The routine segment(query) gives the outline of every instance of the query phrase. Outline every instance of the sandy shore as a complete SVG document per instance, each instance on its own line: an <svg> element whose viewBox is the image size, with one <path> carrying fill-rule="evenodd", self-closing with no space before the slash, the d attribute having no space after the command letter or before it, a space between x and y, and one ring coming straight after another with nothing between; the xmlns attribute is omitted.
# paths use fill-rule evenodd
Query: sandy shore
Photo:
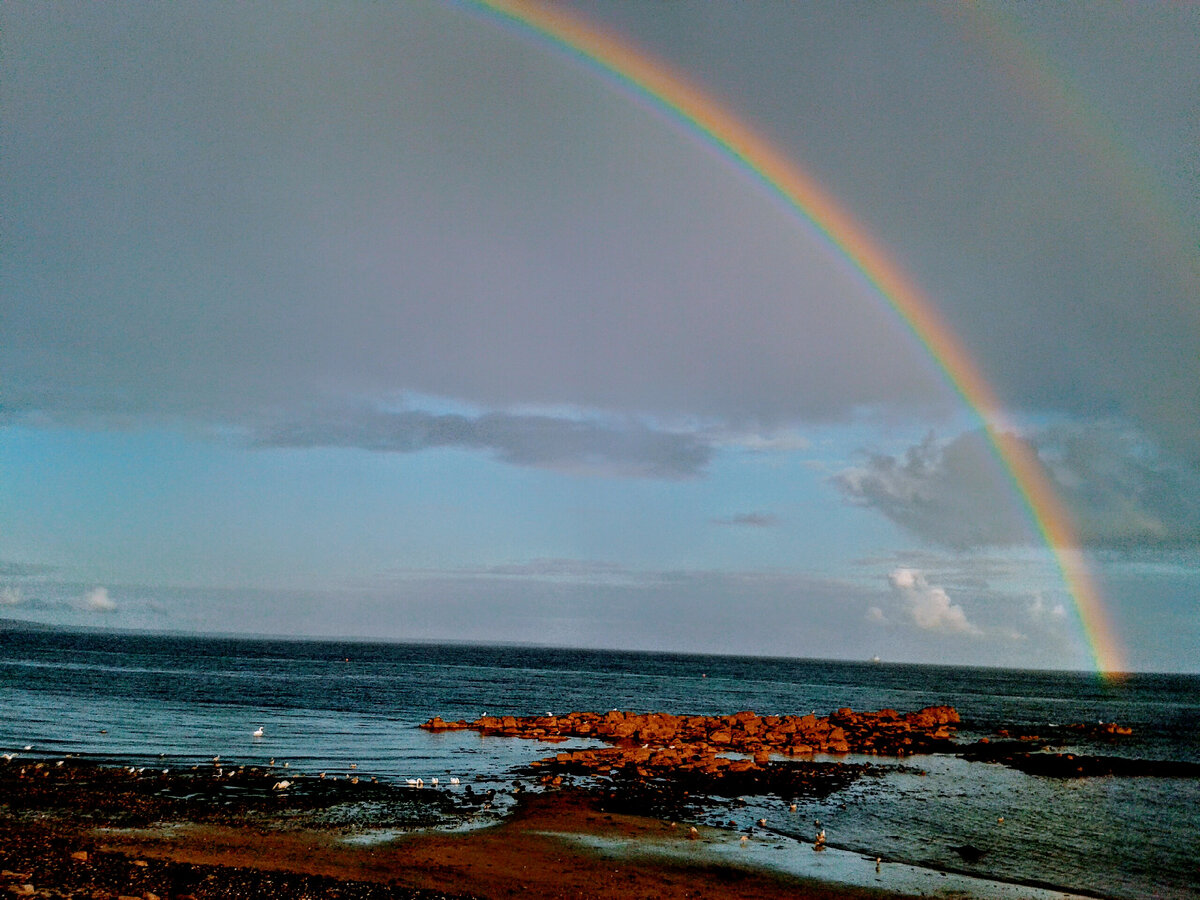
<svg viewBox="0 0 1200 900"><path fill-rule="evenodd" d="M745 862L680 851L731 838L731 834L701 828L694 837L688 824L609 810L604 794L576 789L521 794L515 810L500 823L466 830L423 827L486 805L485 795L475 795L468 804L443 792L406 790L397 786L298 779L278 790L279 773L202 768L181 774L99 768L68 763L0 764L0 889L13 896L104 898L396 897L781 898L881 898L901 895L804 880ZM398 827L371 832L340 813L352 807Z"/></svg>

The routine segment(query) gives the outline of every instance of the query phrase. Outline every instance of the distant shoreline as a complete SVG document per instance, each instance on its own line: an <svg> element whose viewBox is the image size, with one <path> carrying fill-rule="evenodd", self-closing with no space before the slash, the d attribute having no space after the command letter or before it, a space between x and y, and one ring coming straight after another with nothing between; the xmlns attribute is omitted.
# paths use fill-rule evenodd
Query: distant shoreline
<svg viewBox="0 0 1200 900"><path fill-rule="evenodd" d="M828 663L856 666L869 670L876 667L897 668L963 670L1079 676L1090 679L1100 677L1094 669L1062 668L1027 668L960 662L931 662L873 658L848 658L792 656L743 652L733 653L678 649L652 649L586 645L573 646L524 641L496 641L458 640L451 638L383 638L361 635L272 634L235 632L208 632L164 629L120 628L79 624L60 624L0 616L0 633L22 631L43 634L82 635L97 637L112 636L126 638L169 639L225 641L248 644L278 642L290 644L341 645L372 647L415 647L488 648L592 654L617 654L719 661L745 659L761 661ZM1168 671L1135 670L1121 674L1121 679L1163 677L1200 678L1200 671Z"/></svg>

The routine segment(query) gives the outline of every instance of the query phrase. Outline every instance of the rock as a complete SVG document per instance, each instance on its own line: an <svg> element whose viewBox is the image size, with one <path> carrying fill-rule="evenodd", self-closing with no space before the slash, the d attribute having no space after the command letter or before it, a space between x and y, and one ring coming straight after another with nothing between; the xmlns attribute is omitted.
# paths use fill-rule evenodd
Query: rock
<svg viewBox="0 0 1200 900"><path fill-rule="evenodd" d="M470 729L472 725L463 720L458 720L454 722L446 722L440 716L436 716L418 727L426 730L437 732Z"/></svg>
<svg viewBox="0 0 1200 900"><path fill-rule="evenodd" d="M987 852L987 851L969 844L952 848L964 861L972 863L979 861Z"/></svg>

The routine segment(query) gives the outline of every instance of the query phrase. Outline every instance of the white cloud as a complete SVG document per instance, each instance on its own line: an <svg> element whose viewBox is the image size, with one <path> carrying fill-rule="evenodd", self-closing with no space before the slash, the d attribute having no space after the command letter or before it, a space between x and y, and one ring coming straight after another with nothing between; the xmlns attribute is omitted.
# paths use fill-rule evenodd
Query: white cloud
<svg viewBox="0 0 1200 900"><path fill-rule="evenodd" d="M1036 594L1026 609L1031 620L1038 622L1047 621L1064 621L1067 615L1065 606L1060 603L1051 606L1045 602L1041 595Z"/></svg>
<svg viewBox="0 0 1200 900"><path fill-rule="evenodd" d="M6 586L0 590L0 607L7 606L15 606L20 604L25 600L19 588L11 586Z"/></svg>
<svg viewBox="0 0 1200 900"><path fill-rule="evenodd" d="M874 624L885 624L889 621L886 615L880 607L876 606L872 606L868 608L866 616L867 621Z"/></svg>
<svg viewBox="0 0 1200 900"><path fill-rule="evenodd" d="M87 593L82 599L82 608L87 611L105 613L112 612L117 609L117 604L111 599L107 588L98 586Z"/></svg>
<svg viewBox="0 0 1200 900"><path fill-rule="evenodd" d="M921 571L909 568L899 568L889 574L889 583L905 602L913 622L921 629L949 634L961 634L978 635L983 632L969 620L961 606L952 602L944 589L929 584Z"/></svg>

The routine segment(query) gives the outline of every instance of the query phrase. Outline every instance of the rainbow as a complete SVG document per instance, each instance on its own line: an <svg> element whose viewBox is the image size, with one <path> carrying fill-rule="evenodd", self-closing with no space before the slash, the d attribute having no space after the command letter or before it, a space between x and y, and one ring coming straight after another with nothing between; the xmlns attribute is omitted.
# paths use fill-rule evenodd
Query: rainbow
<svg viewBox="0 0 1200 900"><path fill-rule="evenodd" d="M1176 262L1176 276L1186 293L1194 296L1200 288L1200 257L1197 253L1196 232L1151 167L1135 154L1116 126L1059 67L1055 66L1043 43L1010 7L994 2L943 4L938 10L946 19L959 22L965 36L979 43L1004 70L1013 89L1022 91L1032 98L1063 136L1071 140L1108 190L1121 200L1126 212L1135 218L1137 229L1152 238L1148 242Z"/></svg>
<svg viewBox="0 0 1200 900"><path fill-rule="evenodd" d="M967 406L977 414L991 444L1011 478L1038 531L1053 555L1075 606L1098 672L1106 676L1123 672L1123 654L1112 629L1102 597L1079 548L1080 540L1073 522L1036 455L1007 418L996 395L964 347L909 276L857 222L809 174L717 101L645 52L564 11L525 0L472 0L470 5L527 34L539 36L584 63L599 70L703 138L790 207L809 221L891 306L928 351Z"/></svg>

